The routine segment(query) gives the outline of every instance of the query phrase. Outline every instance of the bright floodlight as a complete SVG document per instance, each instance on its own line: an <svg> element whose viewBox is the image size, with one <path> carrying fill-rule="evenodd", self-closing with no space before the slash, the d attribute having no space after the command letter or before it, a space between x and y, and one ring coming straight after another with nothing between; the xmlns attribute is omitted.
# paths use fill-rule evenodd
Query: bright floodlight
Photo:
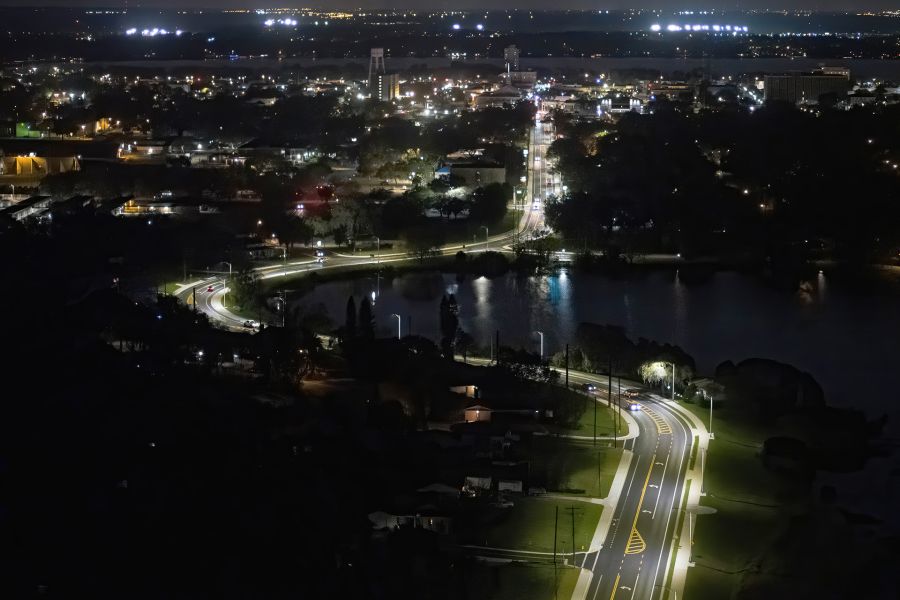
<svg viewBox="0 0 900 600"><path fill-rule="evenodd" d="M662 29L660 24L656 23L656 24L651 25L650 29L654 32L658 32Z"/></svg>
<svg viewBox="0 0 900 600"><path fill-rule="evenodd" d="M456 23L454 25L453 23L452 29L457 30L458 30L461 28L460 24Z"/></svg>
<svg viewBox="0 0 900 600"><path fill-rule="evenodd" d="M480 23L476 25L476 29L480 31L481 31L484 29L484 25Z"/></svg>

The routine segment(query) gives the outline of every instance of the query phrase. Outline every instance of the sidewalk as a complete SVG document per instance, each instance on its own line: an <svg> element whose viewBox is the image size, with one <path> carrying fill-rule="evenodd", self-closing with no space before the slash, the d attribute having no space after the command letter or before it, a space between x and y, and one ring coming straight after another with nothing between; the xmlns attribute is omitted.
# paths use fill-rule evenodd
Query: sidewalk
<svg viewBox="0 0 900 600"><path fill-rule="evenodd" d="M691 412L671 400L663 400L665 406L683 417L690 426L691 434L698 438L698 453L693 469L688 464L681 501L684 501L684 490L690 485L685 506L687 515L691 513L699 507L703 482L703 455L707 452L710 438L707 430L701 419ZM688 569L690 566L691 548L693 541L691 535L691 518L685 518L682 523L680 531L673 532L672 551L675 556L675 566L670 581L663 581L664 586L675 592L673 598L683 596Z"/></svg>
<svg viewBox="0 0 900 600"><path fill-rule="evenodd" d="M600 499L593 499L589 501L597 501L605 507L586 553L599 552L602 548L609 531L615 510L623 492L627 476L633 457L633 452L624 449L607 498ZM572 595L572 600L585 600L593 577L593 572L582 567ZM638 426L634 423L635 432Z"/></svg>

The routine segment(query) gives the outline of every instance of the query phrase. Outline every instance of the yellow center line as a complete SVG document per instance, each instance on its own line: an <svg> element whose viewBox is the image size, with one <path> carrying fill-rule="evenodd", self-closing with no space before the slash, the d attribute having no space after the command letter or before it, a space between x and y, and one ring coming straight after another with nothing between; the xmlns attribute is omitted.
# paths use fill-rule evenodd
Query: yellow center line
<svg viewBox="0 0 900 600"><path fill-rule="evenodd" d="M618 584L620 579L620 574L617 574L613 587L610 597L610 600L613 600L616 594L618 588Z"/></svg>
<svg viewBox="0 0 900 600"><path fill-rule="evenodd" d="M645 481L640 498L633 522L633 531L636 527L636 524L641 511L642 505L653 469L655 465L656 456L655 454L651 461L651 465L646 478Z"/></svg>

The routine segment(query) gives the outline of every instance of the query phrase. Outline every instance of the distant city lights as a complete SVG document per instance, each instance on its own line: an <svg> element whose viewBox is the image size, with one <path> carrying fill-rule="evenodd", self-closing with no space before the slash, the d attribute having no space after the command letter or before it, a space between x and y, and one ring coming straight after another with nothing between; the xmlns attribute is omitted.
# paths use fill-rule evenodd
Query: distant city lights
<svg viewBox="0 0 900 600"><path fill-rule="evenodd" d="M665 31L670 32L706 32L711 31L719 33L723 32L735 35L739 33L747 33L749 30L748 26L728 25L720 25L716 24L712 25L702 24L669 24L665 26ZM660 32L664 29L660 23L655 23L650 26L650 30L654 32Z"/></svg>
<svg viewBox="0 0 900 600"><path fill-rule="evenodd" d="M279 19L275 20L270 18L263 22L266 27L271 27L277 24L285 26L297 26L299 22L295 19L289 18Z"/></svg>
<svg viewBox="0 0 900 600"><path fill-rule="evenodd" d="M175 31L170 31L164 28L145 28L140 31L140 35L143 37L152 37L173 35L178 36L183 35L184 31L180 29L176 29ZM138 29L133 27L126 30L125 33L128 36L133 36L138 34Z"/></svg>

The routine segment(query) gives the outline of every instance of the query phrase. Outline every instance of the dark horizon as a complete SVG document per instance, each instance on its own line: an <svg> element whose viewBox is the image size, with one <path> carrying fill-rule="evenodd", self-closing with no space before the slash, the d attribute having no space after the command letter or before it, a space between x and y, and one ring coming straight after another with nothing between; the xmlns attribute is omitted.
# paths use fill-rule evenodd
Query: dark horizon
<svg viewBox="0 0 900 600"><path fill-rule="evenodd" d="M150 0L139 2L124 0L115 1L79 0L46 0L30 6L19 0L0 0L0 8L42 8L47 7L133 9L190 9L203 10L276 8L362 10L382 9L389 10L462 10L466 11L515 9L541 11L547 4L534 0L512 3L496 0L485 2L450 2L443 0L425 6L416 0L395 0L391 2L356 0L340 0L324 3L276 2L272 0L222 0L216 3L202 2L186 4L177 0ZM742 2L727 6L714 2L706 1L687 6L679 0L670 2L655 0L639 7L633 6L624 1L604 6L601 10L695 10L744 11L757 10L780 11L844 12L857 13L861 10L872 11L884 11L896 9L896 5L888 0L868 2L864 6L844 0L829 0L817 2L780 3L763 0L755 2ZM571 0L563 4L556 4L554 10L594 10L596 6L587 0Z"/></svg>

